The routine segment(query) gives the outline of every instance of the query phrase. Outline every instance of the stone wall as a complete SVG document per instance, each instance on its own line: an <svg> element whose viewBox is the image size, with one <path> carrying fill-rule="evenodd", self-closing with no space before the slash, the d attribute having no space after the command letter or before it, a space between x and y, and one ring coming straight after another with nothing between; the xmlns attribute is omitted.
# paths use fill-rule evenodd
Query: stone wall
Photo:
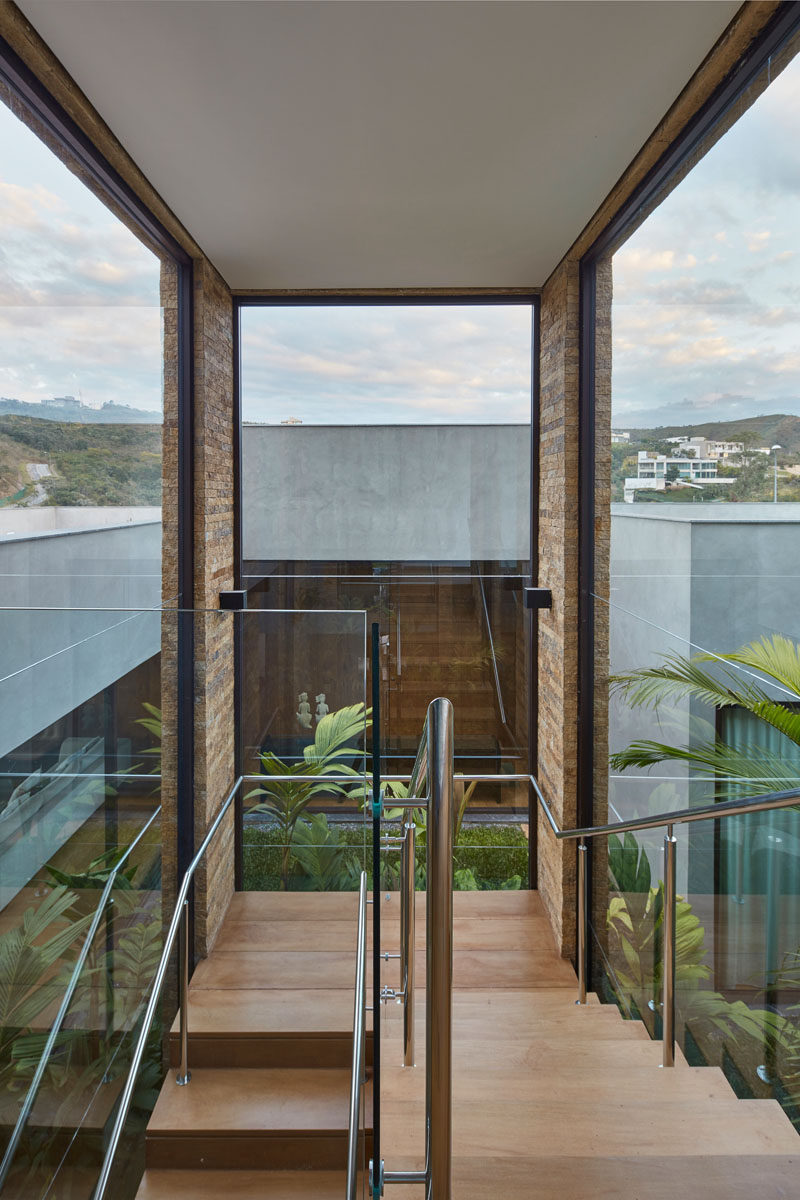
<svg viewBox="0 0 800 1200"><path fill-rule="evenodd" d="M541 585L552 589L553 607L539 614L538 778L543 793L561 826L573 825L576 817L577 726L578 496L578 262L568 261L552 276L541 296L540 320L539 577ZM573 845L557 841L540 811L538 823L538 887L563 954L571 954L574 944L574 901L575 853Z"/></svg>
<svg viewBox="0 0 800 1200"><path fill-rule="evenodd" d="M234 587L234 478L232 404L233 386L233 322L231 294L226 284L206 260L195 263L195 293L194 558L195 622L195 721L194 728L195 792L195 838L198 845L232 785L235 763L233 614L218 612L218 591ZM198 872L195 898L196 950L205 955L213 943L234 888L233 806Z"/></svg>

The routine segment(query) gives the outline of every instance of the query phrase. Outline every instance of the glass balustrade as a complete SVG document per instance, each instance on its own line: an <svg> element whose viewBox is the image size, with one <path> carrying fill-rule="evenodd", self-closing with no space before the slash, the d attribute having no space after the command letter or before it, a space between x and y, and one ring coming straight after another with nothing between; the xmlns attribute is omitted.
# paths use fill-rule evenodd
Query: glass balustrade
<svg viewBox="0 0 800 1200"><path fill-rule="evenodd" d="M798 807L674 825L677 847L676 1040L689 1063L720 1066L740 1096L775 1097L797 1122L800 1098L800 766L796 720L800 697L793 687L797 650L792 635L766 631L746 644L728 644L726 627L707 628L702 642L688 632L681 636L653 618L653 608L634 592L608 606L612 671L609 746L611 752L607 799L597 796L596 823L646 818L661 812L798 789ZM661 1037L664 936L664 828L637 831L595 840L592 931L595 987L629 1016L643 1021L653 1037Z"/></svg>

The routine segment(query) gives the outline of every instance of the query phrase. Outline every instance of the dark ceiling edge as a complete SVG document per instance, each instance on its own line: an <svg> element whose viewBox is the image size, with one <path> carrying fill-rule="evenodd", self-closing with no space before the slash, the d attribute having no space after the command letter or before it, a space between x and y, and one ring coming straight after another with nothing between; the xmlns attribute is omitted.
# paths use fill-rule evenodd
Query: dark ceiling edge
<svg viewBox="0 0 800 1200"><path fill-rule="evenodd" d="M394 301L441 303L463 300L511 301L524 303L541 294L540 287L426 288L401 287L397 288L362 288L254 289L230 289L234 299L243 303L300 303L310 300L316 300L336 302L359 301L371 302Z"/></svg>

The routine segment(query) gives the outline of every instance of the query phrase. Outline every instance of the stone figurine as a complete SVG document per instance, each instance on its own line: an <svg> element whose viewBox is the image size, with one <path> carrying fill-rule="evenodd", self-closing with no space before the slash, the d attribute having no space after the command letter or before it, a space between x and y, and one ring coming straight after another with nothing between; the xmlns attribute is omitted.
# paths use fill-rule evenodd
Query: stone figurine
<svg viewBox="0 0 800 1200"><path fill-rule="evenodd" d="M300 692L298 699L299 707L296 716L301 727L309 730L312 726L312 720L311 709L308 700L308 692Z"/></svg>
<svg viewBox="0 0 800 1200"><path fill-rule="evenodd" d="M322 693L316 696L317 707L316 710L316 718L318 722L330 711L326 701L326 693Z"/></svg>

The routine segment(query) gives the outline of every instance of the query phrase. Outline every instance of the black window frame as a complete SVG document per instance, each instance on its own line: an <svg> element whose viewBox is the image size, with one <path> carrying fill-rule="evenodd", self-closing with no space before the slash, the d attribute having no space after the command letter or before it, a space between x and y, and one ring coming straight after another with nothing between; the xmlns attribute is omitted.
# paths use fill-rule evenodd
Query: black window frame
<svg viewBox="0 0 800 1200"><path fill-rule="evenodd" d="M642 210L657 208L660 194L666 199L669 185L725 116L791 38L800 33L800 0L781 3L770 21L631 194L582 257L579 264L579 378L578 681L577 825L584 828L594 824L595 720L595 567L596 465L595 382L596 281L598 263L615 248L619 247L640 223ZM590 839L590 852L587 867L587 896L593 897L593 871L595 839ZM593 979L595 962L594 943L590 937L587 949L589 978Z"/></svg>
<svg viewBox="0 0 800 1200"><path fill-rule="evenodd" d="M126 215L129 227L175 265L177 271L178 387L178 463L177 496L178 528L177 563L178 586L177 677L177 876L180 880L194 855L193 702L194 681L193 574L193 538L194 516L193 483L193 340L194 310L192 257L170 233L4 38L0 38L0 78L16 101L47 130L52 139L91 179L97 194Z"/></svg>
<svg viewBox="0 0 800 1200"><path fill-rule="evenodd" d="M241 310L250 307L393 307L518 305L531 307L531 462L530 485L530 584L538 587L540 392L540 326L541 288L433 289L356 290L313 290L248 292L233 293L234 400L233 409L234 483L234 538L235 588L243 589L242 504ZM538 612L529 610L526 616L529 623L528 705L529 774L537 775L538 687ZM242 726L242 680L243 668L241 638L237 637L235 655L236 775L243 773L244 754L240 733ZM537 887L537 839L536 800L533 788L529 786L528 808L529 826L529 888ZM235 888L241 891L243 876L243 801L237 796L235 820Z"/></svg>

